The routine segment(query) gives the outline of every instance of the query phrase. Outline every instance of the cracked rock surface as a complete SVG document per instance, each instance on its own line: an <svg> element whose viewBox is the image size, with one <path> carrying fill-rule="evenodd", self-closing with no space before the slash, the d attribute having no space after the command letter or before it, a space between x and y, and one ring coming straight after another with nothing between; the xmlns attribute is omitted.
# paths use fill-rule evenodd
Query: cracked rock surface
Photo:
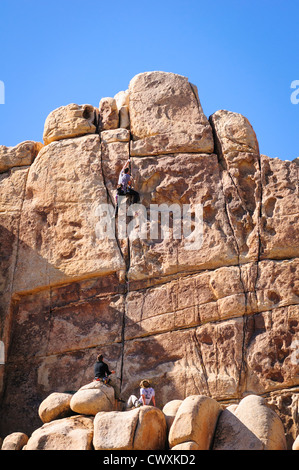
<svg viewBox="0 0 299 470"><path fill-rule="evenodd" d="M62 108L46 121L51 123L51 138L47 137L46 145L28 146L28 158L22 154L22 167L19 161L19 149L9 151L9 164L5 153L0 177L1 261L0 281L2 293L0 329L6 352L5 366L0 364L2 393L1 432L5 436L21 424L27 434L37 427L36 419L39 403L52 392L74 391L93 379L93 364L98 353L102 351L110 367L115 370L122 396L126 398L137 389L141 378L150 378L156 390L158 406L162 407L171 400L181 400L190 395L203 394L223 403L238 402L249 393L265 397L284 422L290 444L298 433L298 414L294 411L298 402L299 381L298 332L299 308L298 260L299 246L298 159L291 162L260 155L257 138L248 120L240 114L222 110L206 118L201 107L196 87L185 78L171 73L153 72L138 75L130 83L126 105L130 115L130 129L110 128L102 132L97 123L98 111L89 106ZM115 203L115 190L119 171L130 155L132 159L132 173L148 218L151 204L173 204L177 206L202 204L203 212L202 244L198 250L186 250L184 239L174 239L171 226L169 238L130 239L127 235L121 237L116 227L115 239L98 238L99 205ZM40 152L32 159L32 146ZM106 107L114 101L105 99Z"/></svg>

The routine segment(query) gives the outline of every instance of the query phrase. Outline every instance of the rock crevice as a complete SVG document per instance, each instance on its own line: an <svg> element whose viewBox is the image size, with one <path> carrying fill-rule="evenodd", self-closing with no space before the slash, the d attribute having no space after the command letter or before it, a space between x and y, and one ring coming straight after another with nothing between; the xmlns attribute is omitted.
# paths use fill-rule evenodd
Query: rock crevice
<svg viewBox="0 0 299 470"><path fill-rule="evenodd" d="M15 430L16 422L23 422L25 428L34 424L26 403L31 403L33 409L45 396L54 391L64 392L65 370L69 371L69 390L79 389L91 376L96 353L101 349L117 373L119 387L124 398L135 391L141 378L149 377L157 390L161 406L172 398L181 400L197 392L219 401L240 400L249 393L267 396L288 425L288 435L294 438L298 430L289 410L298 393L298 260L298 161L289 162L260 155L257 138L248 120L240 114L221 109L207 119L203 112L196 87L186 77L162 72L148 72L132 78L127 91L118 93L114 98L102 98L99 108L88 105L71 105L54 110L45 122L44 145L33 143L10 149L0 147L0 185L1 255L3 260L0 279L3 298L1 309L1 335L6 347L6 365L1 367L2 397L2 434ZM203 234L200 249L187 250L184 237L174 238L174 215L170 215L170 238L153 237L148 230L146 239L122 237L117 228L115 238L101 237L100 204L115 204L115 192L119 171L130 156L135 187L140 192L148 229L151 204L182 207L189 204L194 223L195 207L201 204L203 213ZM279 401L274 394L284 397Z"/></svg>

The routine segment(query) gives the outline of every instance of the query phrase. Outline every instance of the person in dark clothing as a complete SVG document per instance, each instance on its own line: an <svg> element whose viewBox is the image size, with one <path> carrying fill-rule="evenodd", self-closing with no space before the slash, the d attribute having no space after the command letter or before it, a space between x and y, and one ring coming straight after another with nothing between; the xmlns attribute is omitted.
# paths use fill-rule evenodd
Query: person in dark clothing
<svg viewBox="0 0 299 470"><path fill-rule="evenodd" d="M115 371L114 370L110 371L108 366L107 364L103 362L103 356L104 355L100 354L97 357L97 361L94 365L94 380L97 381L103 381L105 384L109 382L109 377L110 375L115 373Z"/></svg>

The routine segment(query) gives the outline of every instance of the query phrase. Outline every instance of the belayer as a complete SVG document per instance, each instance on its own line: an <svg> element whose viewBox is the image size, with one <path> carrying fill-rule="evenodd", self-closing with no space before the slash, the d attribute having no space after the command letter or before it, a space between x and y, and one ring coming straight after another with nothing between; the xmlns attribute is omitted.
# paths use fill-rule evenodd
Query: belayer
<svg viewBox="0 0 299 470"><path fill-rule="evenodd" d="M156 406L155 396L155 392L154 388L152 388L149 381L147 380L142 380L140 383L140 397L138 398L134 395L130 396L127 402L127 408L136 407L138 407L144 405L150 405L151 401L153 404L153 406Z"/></svg>
<svg viewBox="0 0 299 470"><path fill-rule="evenodd" d="M130 173L130 158L129 158L119 174L117 189L116 199L115 216L117 216L118 212L119 202L118 197L120 196L124 196L128 195L133 196L133 204L138 203L140 199L139 193L133 189L132 185L133 183L133 179L131 174Z"/></svg>

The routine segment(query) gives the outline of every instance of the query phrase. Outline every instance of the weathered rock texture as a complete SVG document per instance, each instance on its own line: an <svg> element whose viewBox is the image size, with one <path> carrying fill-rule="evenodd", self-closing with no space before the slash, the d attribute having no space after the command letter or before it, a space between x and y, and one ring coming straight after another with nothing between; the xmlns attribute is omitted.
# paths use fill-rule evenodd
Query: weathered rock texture
<svg viewBox="0 0 299 470"><path fill-rule="evenodd" d="M93 415L95 416L98 412L103 411L112 411L115 406L115 396L114 389L99 382L94 381L83 386L75 393L71 399L70 404L70 408L75 412L80 414Z"/></svg>
<svg viewBox="0 0 299 470"><path fill-rule="evenodd" d="M39 142L29 141L25 141L14 147L8 147L0 145L0 173L6 172L10 169L16 167L27 166L32 164L36 156L43 146L43 144Z"/></svg>
<svg viewBox="0 0 299 470"><path fill-rule="evenodd" d="M196 87L188 82L188 78L178 75L161 72L150 72L137 75L131 81L129 87L129 104L131 131L133 139L131 145L131 152L133 156L155 155L182 152L212 153L214 147L211 129L201 107Z"/></svg>
<svg viewBox="0 0 299 470"><path fill-rule="evenodd" d="M81 410L85 408L85 413L62 419L56 411L60 408L62 402L66 403L65 397L67 394L52 393L40 404L40 409L51 411L47 416L48 422L33 432L29 439L24 433L17 432L8 435L4 440L2 450L94 450L106 451L131 450L279 450L286 450L286 439L283 424L279 417L267 404L265 399L256 395L250 395L242 399L239 405L230 405L225 409L214 399L201 395L193 395L181 400L173 400L165 405L162 411L156 407L147 405L124 411L105 410L105 403L97 407L99 411L90 415L90 396L85 394L80 397ZM110 387L94 381L97 389ZM91 383L79 390L92 390ZM296 450L297 442L291 447Z"/></svg>
<svg viewBox="0 0 299 470"><path fill-rule="evenodd" d="M2 445L1 450L22 450L25 445L26 445L28 441L28 436L25 434L20 432L16 432L7 436L4 440Z"/></svg>
<svg viewBox="0 0 299 470"><path fill-rule="evenodd" d="M38 411L39 416L43 423L47 423L55 419L63 418L72 415L72 411L70 407L70 403L73 395L69 393L60 393L54 392L49 395L40 405Z"/></svg>
<svg viewBox="0 0 299 470"><path fill-rule="evenodd" d="M33 432L26 445L26 450L92 450L93 428L93 417L78 415L72 417L55 420L45 424L41 428L37 429Z"/></svg>
<svg viewBox="0 0 299 470"><path fill-rule="evenodd" d="M249 395L243 399L235 409L229 409L229 407L221 413L217 426L213 446L213 450L286 450L286 441L284 428L281 421L276 413L265 405L265 399L259 396Z"/></svg>
<svg viewBox="0 0 299 470"><path fill-rule="evenodd" d="M47 118L45 124L43 137L45 145L47 145L51 142L79 136L96 132L98 117L98 111L92 105L84 105L80 106L74 103L69 105L61 107L51 112Z"/></svg>
<svg viewBox="0 0 299 470"><path fill-rule="evenodd" d="M209 450L211 445L218 418L221 408L220 404L214 399L200 395L194 395L186 398L182 403L178 409L174 420L170 428L169 437L169 444L171 448L187 442L195 442L198 450Z"/></svg>
<svg viewBox="0 0 299 470"><path fill-rule="evenodd" d="M139 408L124 412L116 411L108 413L102 412L97 413L94 424L94 433L93 444L95 450L161 450L165 449L166 441L166 422L162 411L157 408L150 406L144 406Z"/></svg>
<svg viewBox="0 0 299 470"><path fill-rule="evenodd" d="M260 155L256 135L248 120L240 114L222 110L206 118L201 107L196 87L183 76L163 72L138 74L131 82L127 91L101 101L100 107L71 105L54 110L46 120L44 140L45 145L34 158L20 162L18 146L4 153L0 185L1 263L0 282L2 294L0 334L5 346L5 365L0 365L2 394L1 417L1 437L18 430L29 434L40 425L37 411L40 403L52 392L75 391L93 379L93 363L98 352L103 351L110 367L116 370L122 396L126 398L137 389L141 378L150 378L156 390L158 406L194 395L204 395L220 403L238 403L248 392L263 396L284 422L289 449L298 433L299 347L298 220L298 159L291 162ZM202 245L196 250L187 250L185 237L175 239L171 225L168 240L149 236L145 240L121 237L117 229L115 239L100 239L100 204L114 203L118 173L130 155L132 163L132 173L148 217L151 204L176 204L182 209L188 203L194 213L197 204L203 205ZM39 446L38 438L28 446ZM189 446L197 445L190 437Z"/></svg>

